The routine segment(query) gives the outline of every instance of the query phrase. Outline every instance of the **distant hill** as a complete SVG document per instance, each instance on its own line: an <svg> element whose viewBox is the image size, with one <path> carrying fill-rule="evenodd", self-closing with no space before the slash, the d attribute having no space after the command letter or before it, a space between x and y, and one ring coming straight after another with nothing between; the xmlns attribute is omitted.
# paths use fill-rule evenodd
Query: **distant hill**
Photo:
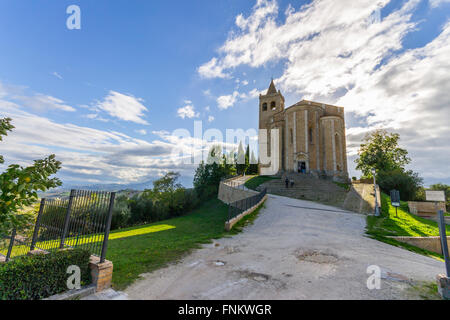
<svg viewBox="0 0 450 320"><path fill-rule="evenodd" d="M153 181L158 178L140 183L122 184L102 184L80 185L66 183L62 186L48 191L43 193L38 193L39 197L48 197L46 198L61 197L68 196L71 189L83 190L102 191L106 191L115 192L127 190L130 191L142 191L146 189L151 189L153 186ZM186 188L193 188L193 181L192 177L180 177L179 182Z"/></svg>

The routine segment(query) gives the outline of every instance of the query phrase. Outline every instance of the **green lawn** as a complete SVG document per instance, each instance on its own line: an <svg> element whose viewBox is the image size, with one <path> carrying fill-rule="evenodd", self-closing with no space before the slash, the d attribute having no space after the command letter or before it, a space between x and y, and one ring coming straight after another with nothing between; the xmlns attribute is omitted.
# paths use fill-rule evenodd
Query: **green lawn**
<svg viewBox="0 0 450 320"><path fill-rule="evenodd" d="M215 198L204 203L197 209L183 216L141 226L123 229L111 232L109 237L107 259L112 261L114 265L113 280L113 286L117 289L123 289L138 278L140 274L153 271L181 258L191 250L220 237L233 235L243 230L245 226L252 223L262 206L236 224L230 233L225 231L224 226L228 216L228 206ZM59 248L59 239L37 243L42 247ZM30 247L18 245L14 247L12 256L24 254ZM77 240L78 244L83 243L96 242L95 236L87 236ZM68 238L67 243L74 245L76 238ZM1 248L0 252L6 254L6 248Z"/></svg>
<svg viewBox="0 0 450 320"><path fill-rule="evenodd" d="M279 177L263 176L256 176L246 181L245 185L248 189L255 190L260 185L268 181L276 179L280 179Z"/></svg>
<svg viewBox="0 0 450 320"><path fill-rule="evenodd" d="M138 278L140 274L153 271L181 258L195 248L199 248L201 244L208 243L215 239L241 231L243 226L252 221L259 210L239 222L231 232L227 233L224 229L224 224L227 218L228 206L216 199L204 203L201 207L184 216L171 219L139 227L126 229L111 233L108 245L107 259L112 261L114 265L113 280L113 287L120 290L124 288ZM127 234L125 238L116 237L117 233ZM134 236L133 233L142 233ZM143 228L146 232L140 232Z"/></svg>
<svg viewBox="0 0 450 320"><path fill-rule="evenodd" d="M381 193L382 213L382 217L367 216L367 234L378 240L394 245L403 247L410 250L423 254L439 258L443 256L416 247L401 243L392 239L387 238L387 236L407 236L416 237L439 236L438 224L436 222L425 219L409 213L407 202L401 202L401 207L398 208L398 216L397 218L395 208L390 205L390 198L387 194ZM446 225L447 235L450 235L450 226Z"/></svg>

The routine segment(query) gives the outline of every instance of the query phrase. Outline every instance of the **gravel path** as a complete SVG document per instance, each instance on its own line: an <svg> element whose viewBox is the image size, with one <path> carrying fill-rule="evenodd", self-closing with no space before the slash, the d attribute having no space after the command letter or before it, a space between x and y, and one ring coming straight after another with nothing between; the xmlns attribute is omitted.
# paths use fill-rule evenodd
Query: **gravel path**
<svg viewBox="0 0 450 320"><path fill-rule="evenodd" d="M434 281L436 274L444 272L444 266L442 262L373 240L365 236L365 216L307 201L270 195L254 224L246 228L244 232L229 238L220 239L193 252L178 263L145 275L124 291L130 299L346 299L394 299L417 298L410 285L418 281ZM378 265L382 271L381 289L369 290L366 284L369 276L366 272L369 265Z"/></svg>

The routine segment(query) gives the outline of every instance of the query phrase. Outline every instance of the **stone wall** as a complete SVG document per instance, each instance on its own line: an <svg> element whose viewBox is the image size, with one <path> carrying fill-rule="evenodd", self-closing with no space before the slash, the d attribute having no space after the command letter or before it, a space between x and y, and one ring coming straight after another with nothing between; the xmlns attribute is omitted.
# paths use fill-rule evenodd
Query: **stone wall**
<svg viewBox="0 0 450 320"><path fill-rule="evenodd" d="M353 183L348 193L344 203L343 207L348 210L359 213L373 215L375 210L375 205L374 188L373 184ZM378 204L380 207L380 189L377 184L377 198Z"/></svg>
<svg viewBox="0 0 450 320"><path fill-rule="evenodd" d="M235 202L255 195L259 193L251 190L245 190L234 187L226 183L231 180L227 180L220 183L219 187L218 198L218 199L227 204Z"/></svg>
<svg viewBox="0 0 450 320"><path fill-rule="evenodd" d="M436 207L434 202L418 202L408 201L408 205L410 213L421 215L422 214L433 214L437 213L438 210L442 210L446 213L446 207L444 202L439 202L437 206L438 207Z"/></svg>
<svg viewBox="0 0 450 320"><path fill-rule="evenodd" d="M388 237L400 242L409 244L420 248L440 254L442 254L442 249L441 244L440 237ZM447 239L448 246L450 247L450 235Z"/></svg>

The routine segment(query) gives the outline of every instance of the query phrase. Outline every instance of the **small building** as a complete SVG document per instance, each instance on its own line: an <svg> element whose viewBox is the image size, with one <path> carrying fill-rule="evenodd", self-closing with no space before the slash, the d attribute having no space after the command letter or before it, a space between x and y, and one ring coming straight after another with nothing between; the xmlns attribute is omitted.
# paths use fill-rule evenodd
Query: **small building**
<svg viewBox="0 0 450 320"><path fill-rule="evenodd" d="M259 135L260 151L266 149L268 158L272 156L271 148L271 129L278 129L278 141L273 141L272 144L276 146L278 155L277 163L278 174L289 172L293 173L312 174L317 176L328 177L338 181L348 181L344 108L336 106L304 100L300 101L285 109L285 99L281 92L277 90L272 79L266 94L259 97L259 129L265 129L268 136L262 136L261 130ZM260 165L260 174L264 174L265 171L269 172L274 167L273 163Z"/></svg>

